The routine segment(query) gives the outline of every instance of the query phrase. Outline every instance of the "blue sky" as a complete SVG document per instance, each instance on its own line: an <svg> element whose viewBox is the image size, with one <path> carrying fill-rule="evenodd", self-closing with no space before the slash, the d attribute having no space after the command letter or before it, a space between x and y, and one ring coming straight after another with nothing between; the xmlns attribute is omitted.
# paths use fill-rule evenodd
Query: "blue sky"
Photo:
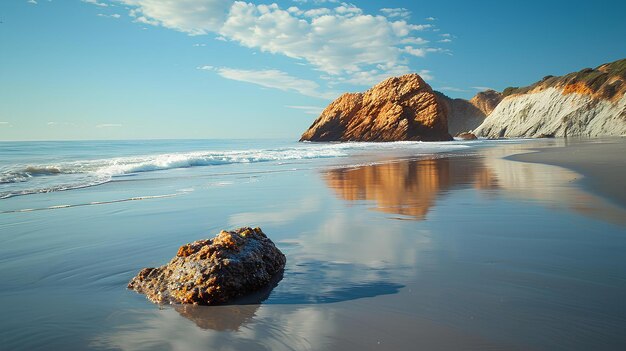
<svg viewBox="0 0 626 351"><path fill-rule="evenodd" d="M298 138L325 106L343 91L362 91L387 76L419 72L432 87L454 97L469 98L481 89L528 85L548 74L559 75L626 57L625 1L535 1L513 2L491 1L368 1L298 0L245 2L212 0L6 0L0 1L0 140L134 139L159 138Z"/></svg>

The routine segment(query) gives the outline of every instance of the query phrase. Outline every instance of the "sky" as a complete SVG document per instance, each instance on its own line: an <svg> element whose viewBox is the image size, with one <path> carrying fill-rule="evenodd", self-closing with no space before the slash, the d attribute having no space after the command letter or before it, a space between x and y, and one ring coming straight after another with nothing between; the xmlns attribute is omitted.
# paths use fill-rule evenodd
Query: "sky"
<svg viewBox="0 0 626 351"><path fill-rule="evenodd" d="M453 97L470 98L480 90L529 85L547 75L561 75L626 57L626 1L409 1L405 0L344 2L337 0L232 1L228 0L1 0L0 5L0 140L151 139L202 138L275 138L296 139L331 101L344 92L364 91L386 77L418 72L433 88Z"/></svg>

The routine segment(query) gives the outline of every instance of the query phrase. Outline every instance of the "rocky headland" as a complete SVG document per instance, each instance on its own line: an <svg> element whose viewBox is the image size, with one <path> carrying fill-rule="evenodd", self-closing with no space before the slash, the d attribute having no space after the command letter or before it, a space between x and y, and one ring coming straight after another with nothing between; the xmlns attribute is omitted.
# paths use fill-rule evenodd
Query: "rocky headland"
<svg viewBox="0 0 626 351"><path fill-rule="evenodd" d="M411 74L389 78L363 93L345 93L329 105L302 136L300 141L440 141L451 140L451 135L458 135L463 139L473 139L472 135L479 137L494 138L521 137L608 136L626 135L626 59L560 76L546 76L541 81L526 87L508 87L502 93L492 90L480 92L470 100L454 99L432 89L418 74Z"/></svg>
<svg viewBox="0 0 626 351"><path fill-rule="evenodd" d="M345 93L329 105L302 136L300 141L397 141L401 140L424 141L440 141L453 139L448 132L446 108L438 98L429 85L417 74L408 74L403 76L389 78L363 93Z"/></svg>
<svg viewBox="0 0 626 351"><path fill-rule="evenodd" d="M285 256L263 232L260 228L249 228L245 227L230 231L222 231L213 239L200 240L180 247L175 257L166 265L156 268L144 268L128 283L128 288L144 294L151 301L161 304L186 304L209 305L223 304L247 294L262 290L274 282L276 277L280 277L286 262Z"/></svg>
<svg viewBox="0 0 626 351"><path fill-rule="evenodd" d="M598 66L594 69L588 68L559 77L547 76L535 84L523 88L510 87L503 91L504 98L478 128L473 131L478 137L499 138L503 137L576 136L613 136L626 135L626 59Z"/></svg>

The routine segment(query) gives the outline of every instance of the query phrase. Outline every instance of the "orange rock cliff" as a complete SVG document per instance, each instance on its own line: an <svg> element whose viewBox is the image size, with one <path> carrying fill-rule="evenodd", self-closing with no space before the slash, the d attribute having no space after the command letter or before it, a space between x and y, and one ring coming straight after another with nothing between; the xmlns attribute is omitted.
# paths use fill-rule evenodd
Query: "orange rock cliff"
<svg viewBox="0 0 626 351"><path fill-rule="evenodd" d="M435 94L430 86L417 74L408 74L402 76L389 78L380 83L363 93L345 93L329 105L302 136L300 141L398 141L402 140L423 141L439 141L452 139L448 131L447 112L445 107Z"/></svg>

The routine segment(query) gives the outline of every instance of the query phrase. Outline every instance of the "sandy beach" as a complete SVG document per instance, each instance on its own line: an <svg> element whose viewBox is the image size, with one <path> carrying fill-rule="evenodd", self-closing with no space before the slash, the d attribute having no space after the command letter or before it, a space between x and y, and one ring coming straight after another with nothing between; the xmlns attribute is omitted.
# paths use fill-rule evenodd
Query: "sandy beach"
<svg viewBox="0 0 626 351"><path fill-rule="evenodd" d="M564 147L558 148L546 148L538 149L538 152L513 156L509 159L527 162L543 163L568 168L584 176L581 180L590 191L596 192L622 206L626 206L626 189L623 185L623 177L626 172L626 143L622 137L593 140L588 140L573 138L564 141Z"/></svg>
<svg viewBox="0 0 626 351"><path fill-rule="evenodd" d="M165 349L294 350L364 350L424 348L431 350L616 350L626 345L623 335L626 314L623 251L626 247L626 207L605 193L621 191L619 175L624 166L620 153L626 143L621 139L572 141L559 139L459 142L389 146L382 150L363 148L346 157L324 158L165 169L117 176L105 184L71 190L10 197L1 201L2 263L0 296L5 303L0 339L9 350L62 349L145 350ZM125 286L142 267L163 265L182 244L212 236L224 227L260 226L288 257L284 277L261 304L212 307L157 306ZM132 156L146 166L144 157ZM603 155L590 162L590 154Z"/></svg>

